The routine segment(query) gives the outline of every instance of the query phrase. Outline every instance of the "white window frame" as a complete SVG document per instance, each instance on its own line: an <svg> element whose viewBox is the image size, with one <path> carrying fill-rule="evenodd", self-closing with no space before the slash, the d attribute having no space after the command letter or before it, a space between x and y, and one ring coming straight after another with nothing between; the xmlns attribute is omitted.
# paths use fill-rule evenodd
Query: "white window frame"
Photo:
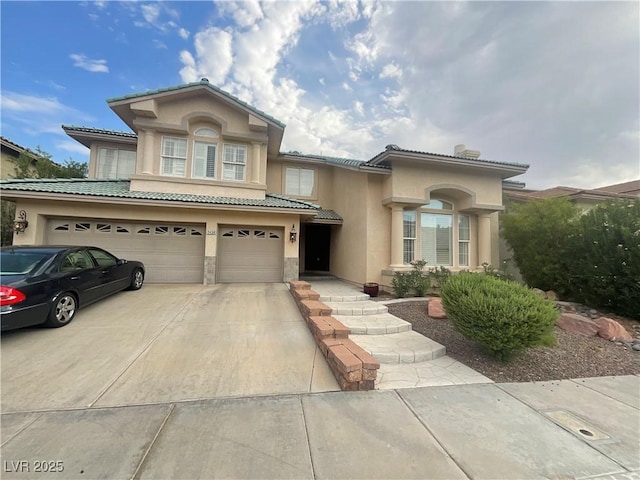
<svg viewBox="0 0 640 480"><path fill-rule="evenodd" d="M420 216L421 252L421 258L427 262L427 265L434 266L444 266L449 267L453 266L453 260L454 256L453 247L453 226L454 218L453 214L437 212L421 211ZM448 233L448 238L446 238L446 249L447 261L442 261L441 258L444 249L442 241L444 233ZM425 236L430 232L426 229L433 229L433 236L429 237ZM428 254L434 258L426 258ZM445 227L448 231L440 230ZM432 240L432 246L429 240Z"/></svg>
<svg viewBox="0 0 640 480"><path fill-rule="evenodd" d="M131 150L108 147L99 147L97 152L96 173L96 179L129 179L132 174L135 174L137 158L135 150ZM106 165L109 161L113 163L108 167L108 172L105 172ZM106 158L109 153L114 154L111 159ZM125 159L125 155L129 157Z"/></svg>
<svg viewBox="0 0 640 480"><path fill-rule="evenodd" d="M247 146L238 144L224 144L223 149L223 173L222 171L223 180L230 181L242 182L246 181L247 151ZM233 172L233 177L228 175L229 172ZM238 174L238 173L240 173L240 179ZM242 157L240 154L242 151Z"/></svg>
<svg viewBox="0 0 640 480"><path fill-rule="evenodd" d="M316 170L307 168L288 166L285 169L285 183L284 194L294 196L310 198L313 198L315 194Z"/></svg>
<svg viewBox="0 0 640 480"><path fill-rule="evenodd" d="M471 226L471 220L469 215L463 214L458 214L458 266L465 267L470 266L470 248ZM463 220L466 220L466 226L463 225Z"/></svg>
<svg viewBox="0 0 640 480"><path fill-rule="evenodd" d="M408 265L414 260L416 259L415 250L417 226L417 214L416 210L403 210L403 264Z"/></svg>
<svg viewBox="0 0 640 480"><path fill-rule="evenodd" d="M186 173L187 149L187 139L183 137L162 136L161 167L160 174L164 176L172 176L185 177ZM175 142L173 146L173 151L169 152L167 148L169 140ZM184 147L184 155L178 148L179 144ZM171 162L169 167L168 162Z"/></svg>
<svg viewBox="0 0 640 480"><path fill-rule="evenodd" d="M204 142L196 140L193 142L192 165L192 178L212 179L216 179L217 169L217 143ZM213 150L213 164L209 165L208 151L211 147ZM199 149L202 145L205 149L205 156L199 158ZM200 162L204 162L204 166L198 164Z"/></svg>

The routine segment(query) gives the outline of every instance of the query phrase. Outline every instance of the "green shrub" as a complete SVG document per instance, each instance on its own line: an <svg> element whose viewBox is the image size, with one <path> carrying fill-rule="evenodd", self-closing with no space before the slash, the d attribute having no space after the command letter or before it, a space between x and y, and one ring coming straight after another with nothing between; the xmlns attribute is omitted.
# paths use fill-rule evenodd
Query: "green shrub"
<svg viewBox="0 0 640 480"><path fill-rule="evenodd" d="M414 282L413 277L411 272L395 272L394 276L392 279L391 284L395 294L399 298L405 298L413 289Z"/></svg>
<svg viewBox="0 0 640 480"><path fill-rule="evenodd" d="M454 327L466 337L482 346L491 355L502 360L507 360L517 352L533 346L553 344L555 340L553 332L555 320L558 314L553 303L541 297L518 283L498 279L487 275L468 273L460 273L449 278L443 286L441 294L443 306Z"/></svg>
<svg viewBox="0 0 640 480"><path fill-rule="evenodd" d="M413 271L412 273L414 277L413 280L413 285L416 296L423 297L427 294L431 287L431 283L429 277L425 276L421 273L417 274Z"/></svg>
<svg viewBox="0 0 640 480"><path fill-rule="evenodd" d="M500 216L500 221L503 235L513 251L513 257L525 282L530 286L545 290L553 290L564 297L570 290L570 279L566 272L572 261L567 255L565 246L567 238L577 232L577 223L579 216L579 209L566 198L551 198L542 200L536 200L523 204L509 205L507 211Z"/></svg>
<svg viewBox="0 0 640 480"><path fill-rule="evenodd" d="M620 200L598 206L581 217L578 233L567 239L567 255L571 255L572 260L569 270L572 281L571 296L576 300L591 306L602 308L618 314L631 317L640 320L640 200Z"/></svg>
<svg viewBox="0 0 640 480"><path fill-rule="evenodd" d="M430 279L431 286L435 289L440 289L444 285L451 275L451 271L443 266L429 268L428 275Z"/></svg>

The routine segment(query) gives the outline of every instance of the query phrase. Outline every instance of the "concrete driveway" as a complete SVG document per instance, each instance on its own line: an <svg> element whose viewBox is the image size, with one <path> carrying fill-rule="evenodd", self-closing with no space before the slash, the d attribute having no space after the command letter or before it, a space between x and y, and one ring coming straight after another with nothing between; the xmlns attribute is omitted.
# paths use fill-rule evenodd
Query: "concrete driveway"
<svg viewBox="0 0 640 480"><path fill-rule="evenodd" d="M227 397L337 391L339 387L316 346L285 285L279 284L206 285L147 285L137 292L123 292L80 311L70 325L59 329L32 328L3 333L1 340L1 409L3 413L149 404Z"/></svg>

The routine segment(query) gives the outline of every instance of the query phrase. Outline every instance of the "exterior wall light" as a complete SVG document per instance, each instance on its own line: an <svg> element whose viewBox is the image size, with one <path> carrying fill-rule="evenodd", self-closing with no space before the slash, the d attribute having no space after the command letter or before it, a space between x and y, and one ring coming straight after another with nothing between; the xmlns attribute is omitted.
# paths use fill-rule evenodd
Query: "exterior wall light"
<svg viewBox="0 0 640 480"><path fill-rule="evenodd" d="M289 238L291 243L295 243L297 238L297 233L295 229L295 225L292 225L292 228L289 234Z"/></svg>
<svg viewBox="0 0 640 480"><path fill-rule="evenodd" d="M13 229L16 234L23 233L26 229L28 226L27 215L25 210L21 210L18 215L18 219L14 220L13 225Z"/></svg>

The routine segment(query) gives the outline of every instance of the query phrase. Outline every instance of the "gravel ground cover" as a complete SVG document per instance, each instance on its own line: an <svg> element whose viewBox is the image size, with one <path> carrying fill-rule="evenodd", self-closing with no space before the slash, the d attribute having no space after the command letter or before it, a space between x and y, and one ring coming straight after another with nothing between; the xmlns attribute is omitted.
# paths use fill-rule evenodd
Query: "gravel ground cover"
<svg viewBox="0 0 640 480"><path fill-rule="evenodd" d="M427 314L427 303L425 298L425 302L408 302L388 305L390 313L411 323L415 331L445 346L449 356L497 382L520 382L556 380L574 378L636 374L640 374L640 351L636 351L627 345L621 345L596 336L590 337L569 333L557 327L555 329L557 344L552 347L539 347L526 350L509 362L503 362L493 359L472 342L454 329L450 320L431 319ZM640 322L616 316L606 315L621 323L636 339L640 338Z"/></svg>

